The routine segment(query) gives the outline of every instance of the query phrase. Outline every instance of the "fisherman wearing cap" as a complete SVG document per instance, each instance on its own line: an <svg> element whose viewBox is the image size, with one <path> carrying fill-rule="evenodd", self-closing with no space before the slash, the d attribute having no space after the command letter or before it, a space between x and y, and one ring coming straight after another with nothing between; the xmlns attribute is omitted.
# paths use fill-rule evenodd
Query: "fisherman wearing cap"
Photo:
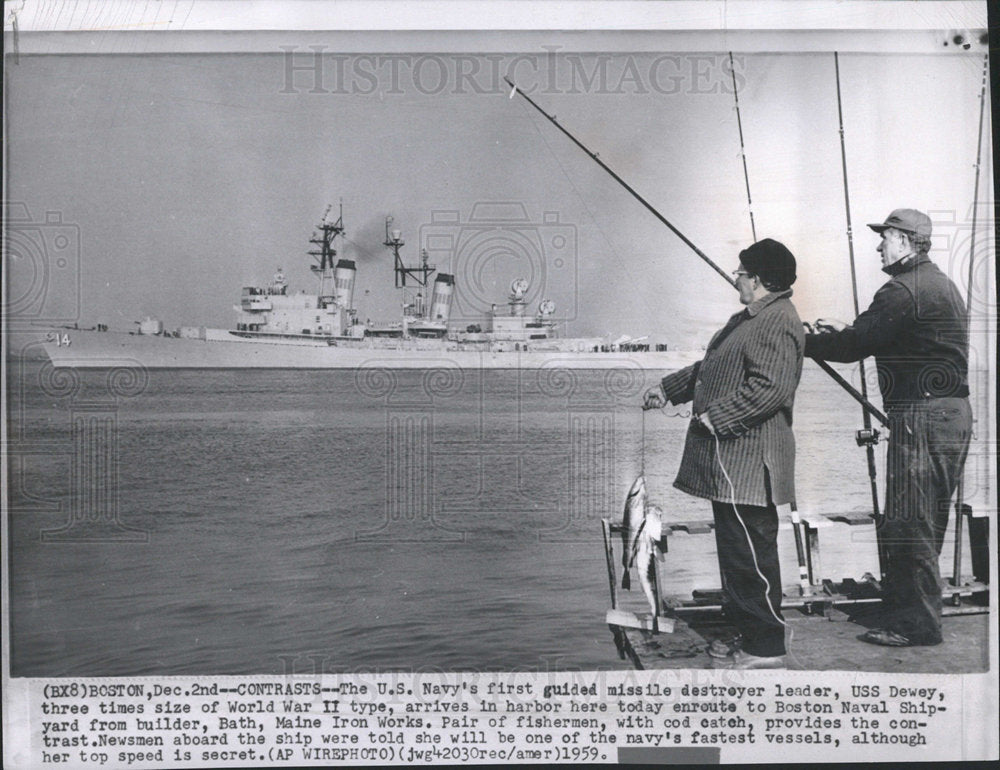
<svg viewBox="0 0 1000 770"><path fill-rule="evenodd" d="M942 591L938 561L949 516L949 501L962 474L971 436L972 415L968 399L968 318L958 287L928 258L932 227L929 216L913 209L897 209L883 223L867 225L882 237L876 251L881 253L882 270L892 277L875 295L871 306L850 325L821 319L814 324L818 332L806 336L806 356L819 360L853 362L874 354L890 430L885 511L880 536L886 550L883 626L861 635L862 641L885 646L937 645L942 641L941 626Z"/></svg>
<svg viewBox="0 0 1000 770"><path fill-rule="evenodd" d="M681 464L674 486L689 494L711 500L722 583L724 612L740 633L740 643L731 651L733 669L783 668L786 649L781 608L782 587L777 550L778 519L776 506L794 502L794 439L792 431L792 406L803 363L804 335L799 317L790 299L796 275L796 259L782 243L766 238L741 251L739 268L733 272L743 308L710 341L702 361L668 376L644 395L645 410L692 401L692 420L688 429ZM714 644L709 653L724 656L730 650L717 651Z"/></svg>

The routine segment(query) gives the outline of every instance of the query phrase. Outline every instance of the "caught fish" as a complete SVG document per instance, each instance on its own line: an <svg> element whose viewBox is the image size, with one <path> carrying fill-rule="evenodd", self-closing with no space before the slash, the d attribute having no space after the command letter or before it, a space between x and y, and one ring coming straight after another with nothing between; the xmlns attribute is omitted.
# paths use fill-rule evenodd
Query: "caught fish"
<svg viewBox="0 0 1000 770"><path fill-rule="evenodd" d="M644 523L647 498L644 475L639 475L633 483L628 493L625 504L622 525L622 541L623 547L622 564L624 569L620 587L629 591L631 587L629 571L635 560L636 550Z"/></svg>
<svg viewBox="0 0 1000 770"><path fill-rule="evenodd" d="M662 512L658 507L651 505L646 508L642 529L639 535L634 562L641 585L651 609L653 620L653 628L657 631L657 619L659 612L655 583L654 549L656 541L660 538L662 523Z"/></svg>

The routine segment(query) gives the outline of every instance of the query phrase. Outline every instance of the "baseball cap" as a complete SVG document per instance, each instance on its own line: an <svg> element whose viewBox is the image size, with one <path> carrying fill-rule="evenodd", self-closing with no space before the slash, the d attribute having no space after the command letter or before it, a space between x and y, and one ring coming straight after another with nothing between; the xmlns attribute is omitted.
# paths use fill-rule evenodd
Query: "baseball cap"
<svg viewBox="0 0 1000 770"><path fill-rule="evenodd" d="M912 209L898 209L891 212L884 222L880 224L874 223L867 224L869 228L878 233L882 233L885 229L892 228L917 234L922 236L931 237L932 223L930 218L922 212Z"/></svg>

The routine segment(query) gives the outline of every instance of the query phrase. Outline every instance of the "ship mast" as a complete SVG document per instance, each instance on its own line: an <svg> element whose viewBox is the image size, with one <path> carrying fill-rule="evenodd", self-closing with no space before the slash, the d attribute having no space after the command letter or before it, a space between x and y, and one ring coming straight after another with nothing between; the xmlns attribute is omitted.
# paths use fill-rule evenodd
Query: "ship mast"
<svg viewBox="0 0 1000 770"><path fill-rule="evenodd" d="M318 300L320 307L324 307L334 300L333 288L334 284L334 258L337 254L334 244L336 237L345 235L345 229L343 223L343 205L341 199L338 221L330 223L328 219L332 205L328 207L319 226L320 234L313 232L309 242L319 246L319 250L312 250L308 252L311 256L319 258L319 263L310 267L313 272L317 274L320 283Z"/></svg>
<svg viewBox="0 0 1000 770"><path fill-rule="evenodd" d="M407 287L407 278L411 279L421 286L426 287L430 274L435 272L437 266L428 264L428 256L426 250L421 250L421 264L417 266L405 266L400 253L400 249L405 243L401 237L401 231L397 229L390 229L393 221L393 216L387 216L385 221L386 239L383 245L392 250L394 258L395 288L403 288Z"/></svg>

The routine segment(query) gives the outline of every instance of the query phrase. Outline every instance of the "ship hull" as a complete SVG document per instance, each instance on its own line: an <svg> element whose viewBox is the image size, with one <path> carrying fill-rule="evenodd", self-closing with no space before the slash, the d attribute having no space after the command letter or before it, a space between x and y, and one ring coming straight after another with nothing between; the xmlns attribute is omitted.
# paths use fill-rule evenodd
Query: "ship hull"
<svg viewBox="0 0 1000 770"><path fill-rule="evenodd" d="M274 369L356 369L361 368L428 369L451 367L475 369L526 369L533 368L675 370L699 360L701 353L680 351L577 351L548 349L495 351L462 349L453 343L431 340L400 344L329 344L324 341L257 340L238 337L223 330L208 330L207 339L198 339L70 329L53 329L29 332L12 332L8 340L12 354L28 358L47 358L57 367L91 368L141 367L148 369L200 369L223 368Z"/></svg>

